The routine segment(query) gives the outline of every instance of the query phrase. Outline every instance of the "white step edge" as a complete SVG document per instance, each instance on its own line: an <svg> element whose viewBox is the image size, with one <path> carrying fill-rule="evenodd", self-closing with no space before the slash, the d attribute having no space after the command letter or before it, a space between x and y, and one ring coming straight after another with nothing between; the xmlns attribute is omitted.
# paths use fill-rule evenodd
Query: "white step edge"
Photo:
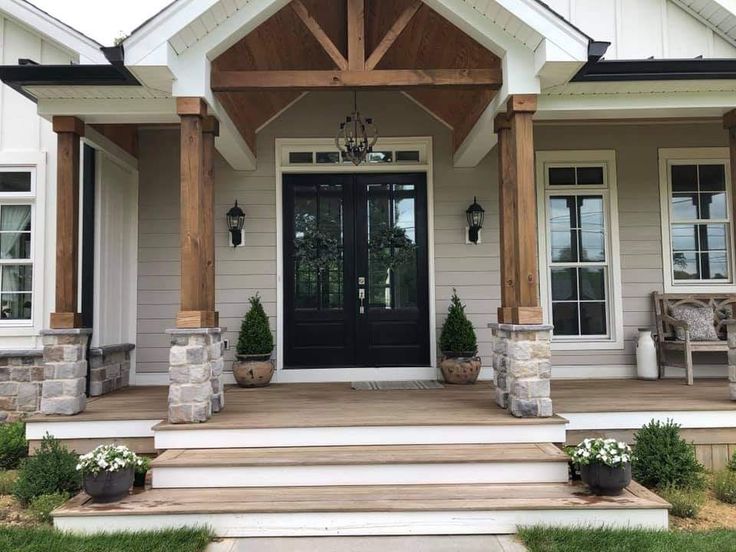
<svg viewBox="0 0 736 552"><path fill-rule="evenodd" d="M564 462L510 461L506 462L381 464L347 465L261 466L156 467L152 471L152 488L210 488L233 487L277 487L359 485L405 485L503 483L562 483L568 481L568 464Z"/></svg>
<svg viewBox="0 0 736 552"><path fill-rule="evenodd" d="M154 431L156 449L192 449L327 446L380 445L465 444L481 444L504 443L509 444L546 442L551 443L565 443L565 422L535 424L432 426L376 426L354 427L268 428L256 429L249 428L185 429L158 429Z"/></svg>
<svg viewBox="0 0 736 552"><path fill-rule="evenodd" d="M99 421L60 421L56 422L26 421L26 440L41 440L47 433L58 439L106 439L144 437L150 437L154 435L152 427L163 421L160 419L148 419L144 420L121 420Z"/></svg>
<svg viewBox="0 0 736 552"><path fill-rule="evenodd" d="M519 526L542 525L560 527L582 527L635 528L661 530L668 529L668 509L604 509L582 508L578 509L466 511L390 512L264 513L115 515L55 517L54 524L57 529L80 534L88 534L116 531L139 531L201 526L209 526L218 537L286 537L329 536L505 534L515 533Z"/></svg>

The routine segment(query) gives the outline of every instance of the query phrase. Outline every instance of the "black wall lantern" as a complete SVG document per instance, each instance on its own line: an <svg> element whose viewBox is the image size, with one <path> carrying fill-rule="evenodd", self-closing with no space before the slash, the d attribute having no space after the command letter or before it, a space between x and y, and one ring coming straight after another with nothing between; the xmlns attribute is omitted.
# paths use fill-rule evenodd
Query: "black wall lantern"
<svg viewBox="0 0 736 552"><path fill-rule="evenodd" d="M466 211L466 214L468 226L468 241L477 244L480 238L480 231L483 227L484 215L484 210L477 202L477 198L474 197L474 201L472 205L470 205Z"/></svg>
<svg viewBox="0 0 736 552"><path fill-rule="evenodd" d="M242 244L242 231L244 227L245 219L245 213L238 205L237 199L234 205L227 213L226 217L228 226L231 236L231 244L236 247Z"/></svg>

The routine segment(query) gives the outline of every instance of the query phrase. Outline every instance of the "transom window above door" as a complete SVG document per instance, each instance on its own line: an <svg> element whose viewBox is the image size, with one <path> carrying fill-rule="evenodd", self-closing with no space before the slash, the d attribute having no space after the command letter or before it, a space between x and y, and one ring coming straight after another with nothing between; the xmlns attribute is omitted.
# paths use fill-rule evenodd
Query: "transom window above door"
<svg viewBox="0 0 736 552"><path fill-rule="evenodd" d="M563 349L565 343L577 348L582 341L594 343L596 348L601 348L601 343L612 347L621 345L619 274L617 254L617 237L614 230L616 217L615 205L615 153L585 151L581 152L538 152L537 174L539 183L539 227L545 229L540 235L541 288L546 319L554 326L554 345Z"/></svg>

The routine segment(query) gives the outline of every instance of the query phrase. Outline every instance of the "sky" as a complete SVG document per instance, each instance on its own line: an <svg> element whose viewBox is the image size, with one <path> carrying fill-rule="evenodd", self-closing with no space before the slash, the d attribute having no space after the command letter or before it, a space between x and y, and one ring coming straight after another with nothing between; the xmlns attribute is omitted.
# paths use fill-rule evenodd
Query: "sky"
<svg viewBox="0 0 736 552"><path fill-rule="evenodd" d="M105 46L111 46L117 37L128 34L139 25L171 2L170 0L29 0L36 6Z"/></svg>

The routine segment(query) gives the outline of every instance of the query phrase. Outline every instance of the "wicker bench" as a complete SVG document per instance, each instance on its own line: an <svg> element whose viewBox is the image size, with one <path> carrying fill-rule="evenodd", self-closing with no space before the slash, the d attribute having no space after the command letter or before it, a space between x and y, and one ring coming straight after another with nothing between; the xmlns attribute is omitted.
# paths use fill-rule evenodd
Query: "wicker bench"
<svg viewBox="0 0 736 552"><path fill-rule="evenodd" d="M659 372L660 378L664 376L664 371L668 352L680 352L683 359L681 363L670 363L686 370L687 385L693 385L693 373L692 352L728 352L729 347L726 335L732 325L734 316L736 312L736 295L724 294L687 294L654 292L652 296L654 305ZM690 305L698 307L711 307L714 313L713 326L719 339L715 340L699 341L690 339L690 329L687 322L679 320L672 315L674 308L681 305ZM684 334L684 339L677 337L677 328Z"/></svg>

